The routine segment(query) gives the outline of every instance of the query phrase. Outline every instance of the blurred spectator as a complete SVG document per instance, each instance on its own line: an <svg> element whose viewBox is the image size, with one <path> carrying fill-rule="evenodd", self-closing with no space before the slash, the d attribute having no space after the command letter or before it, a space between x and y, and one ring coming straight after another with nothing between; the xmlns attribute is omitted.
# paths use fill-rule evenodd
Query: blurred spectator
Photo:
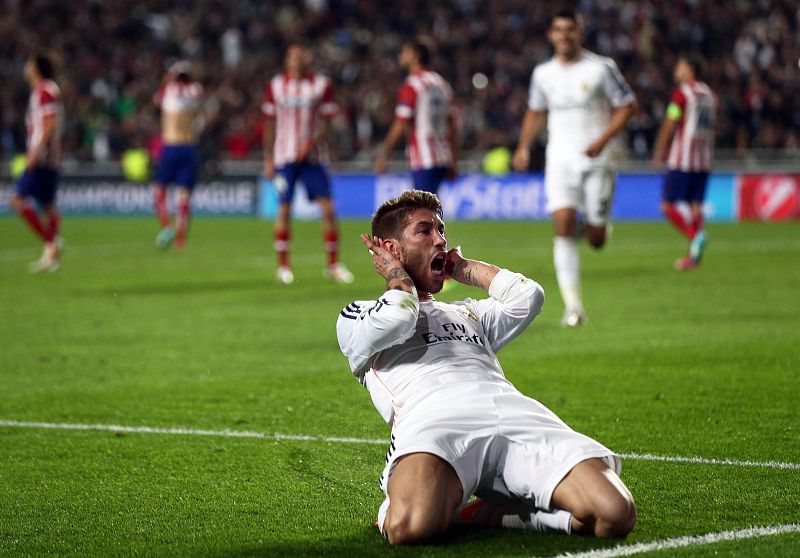
<svg viewBox="0 0 800 558"><path fill-rule="evenodd" d="M252 2L146 0L133 4L119 0L0 0L0 143L6 157L23 150L26 89L22 76L23 62L37 44L47 43L56 59L66 107L65 149L67 157L78 159L117 159L130 147L151 147L158 120L149 98L165 68L177 58L188 58L200 69L200 78L218 108L206 120L202 150L205 161L243 157L258 158L261 123L258 109L266 77L278 72L286 43L299 36L312 40L319 70L332 77L341 113L335 125L338 141L335 152L340 159L368 159L391 125L396 89L404 74L395 61L402 41L420 33L434 37L440 50L434 69L452 83L462 112L462 151L483 153L494 145L515 146L532 68L550 55L545 33L549 12L523 0L453 0L438 2L412 0L394 5L390 11L381 0L271 0ZM578 0L577 5L587 24L585 47L615 59L637 95L642 109L630 123L629 145L632 158L648 159L656 122L661 121L671 83L670 71L680 51L698 52L708 59L708 84L720 94L719 148L797 148L800 125L800 79L798 75L800 16L796 1L724 2L717 0Z"/></svg>

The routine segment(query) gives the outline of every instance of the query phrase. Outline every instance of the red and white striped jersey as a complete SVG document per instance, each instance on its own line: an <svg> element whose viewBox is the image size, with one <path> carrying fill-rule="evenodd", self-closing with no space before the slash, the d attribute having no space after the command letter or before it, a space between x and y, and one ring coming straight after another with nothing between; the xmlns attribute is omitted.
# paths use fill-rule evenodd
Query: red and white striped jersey
<svg viewBox="0 0 800 558"><path fill-rule="evenodd" d="M266 86L262 111L268 118L275 118L276 124L274 151L274 162L277 167L297 161L299 152L307 142L312 141L318 126L320 118L329 119L335 115L338 109L333 97L333 91L330 79L324 76L311 73L300 79L295 79L286 74L276 75ZM316 160L323 160L326 154L322 145L314 145L311 157Z"/></svg>
<svg viewBox="0 0 800 558"><path fill-rule="evenodd" d="M453 162L453 155L448 136L448 119L452 117L452 106L453 92L451 86L437 73L426 69L409 74L399 89L395 117L408 122L409 134L407 148L407 155L412 170L451 166Z"/></svg>
<svg viewBox="0 0 800 558"><path fill-rule="evenodd" d="M55 118L55 129L47 145L40 150L37 164L49 168L57 169L61 163L61 138L63 131L63 119L61 93L57 84L50 80L41 80L31 93L26 114L27 150L29 155L42 142L45 130L45 121L49 118Z"/></svg>
<svg viewBox="0 0 800 558"><path fill-rule="evenodd" d="M673 91L667 117L678 121L672 141L667 162L668 169L689 172L710 172L713 163L714 141L717 106L717 98L707 84L699 81L690 81L682 84Z"/></svg>
<svg viewBox="0 0 800 558"><path fill-rule="evenodd" d="M195 111L200 108L203 91L202 85L197 82L185 82L173 81L161 86L154 98L155 104L165 112L172 113L181 113Z"/></svg>

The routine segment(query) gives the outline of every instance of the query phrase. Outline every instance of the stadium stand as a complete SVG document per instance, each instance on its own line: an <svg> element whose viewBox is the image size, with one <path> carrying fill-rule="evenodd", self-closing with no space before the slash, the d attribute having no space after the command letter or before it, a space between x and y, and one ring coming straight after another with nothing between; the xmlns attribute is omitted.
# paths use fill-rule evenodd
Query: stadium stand
<svg viewBox="0 0 800 558"><path fill-rule="evenodd" d="M24 113L28 91L21 72L27 54L45 48L56 57L66 108L65 148L69 158L87 161L118 160L126 149L142 146L154 151L158 146L158 119L151 99L166 65L181 57L192 61L211 98L201 148L206 160L259 158L261 127L260 102L267 77L279 70L283 46L296 36L309 39L316 53L317 67L333 78L342 112L336 122L338 159L353 161L370 159L375 142L384 136L391 120L395 91L403 76L395 57L402 39L420 33L431 35L440 47L434 67L454 85L460 106L464 151L482 154L497 145L514 146L525 105L532 66L550 55L545 31L549 12L524 0L455 0L439 2L413 1L398 3L389 11L380 0L239 1L232 10L229 3L147 0L132 5L121 0L6 0L0 4L0 141L5 161L24 148ZM638 95L640 110L629 126L629 149L633 159L647 159L672 85L671 72L675 56L682 51L701 52L708 60L707 82L719 93L722 110L718 147L742 152L752 148L794 150L800 146L800 105L798 63L800 56L800 12L794 0L731 2L720 0L637 1L583 0L576 5L587 21L586 47L614 58Z"/></svg>

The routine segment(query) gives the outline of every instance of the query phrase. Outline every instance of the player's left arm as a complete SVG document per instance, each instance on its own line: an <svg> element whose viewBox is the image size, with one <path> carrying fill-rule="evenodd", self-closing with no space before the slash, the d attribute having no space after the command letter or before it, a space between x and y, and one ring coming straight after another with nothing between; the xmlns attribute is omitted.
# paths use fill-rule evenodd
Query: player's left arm
<svg viewBox="0 0 800 558"><path fill-rule="evenodd" d="M330 137L331 131L331 121L338 113L338 107L334 99L332 85L328 80L325 85L320 101L318 111L320 118L319 124L312 130L309 138L300 148L298 152L298 160L305 160L309 158L316 146L324 142Z"/></svg>
<svg viewBox="0 0 800 558"><path fill-rule="evenodd" d="M487 291L490 297L486 299L470 302L480 319L482 326L493 351L497 351L523 331L541 311L544 300L544 291L538 283L524 276L485 262L463 258L459 247L449 251L446 268L450 276L458 282L478 287Z"/></svg>
<svg viewBox="0 0 800 558"><path fill-rule="evenodd" d="M663 166L669 144L673 138L679 122L682 120L686 104L685 96L678 89L672 94L663 120L658 132L654 146L652 161L653 167L659 169Z"/></svg>
<svg viewBox="0 0 800 558"><path fill-rule="evenodd" d="M610 104L614 107L609 124L600 136L593 141L584 151L590 157L595 157L599 155L610 141L621 132L629 120L635 113L637 105L635 95L619 70L615 62L610 59L605 59L602 77L602 85L603 91Z"/></svg>
<svg viewBox="0 0 800 558"><path fill-rule="evenodd" d="M608 126L602 134L587 147L585 153L590 157L596 157L601 153L611 139L618 135L636 111L636 101L632 100L628 104L615 108L612 114L612 117Z"/></svg>
<svg viewBox="0 0 800 558"><path fill-rule="evenodd" d="M403 136L405 132L406 120L398 117L396 117L386 137L382 148L375 164L375 172L380 174L386 171L388 164L388 160L392 151Z"/></svg>

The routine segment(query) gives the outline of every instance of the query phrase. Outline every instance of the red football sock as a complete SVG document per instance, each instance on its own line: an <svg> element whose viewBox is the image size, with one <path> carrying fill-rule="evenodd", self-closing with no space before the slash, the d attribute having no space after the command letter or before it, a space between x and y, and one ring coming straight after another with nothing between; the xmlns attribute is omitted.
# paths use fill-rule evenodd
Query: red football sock
<svg viewBox="0 0 800 558"><path fill-rule="evenodd" d="M154 195L154 204L156 215L162 228L169 226L170 222L170 218L167 206L166 192L164 188L156 188Z"/></svg>
<svg viewBox="0 0 800 558"><path fill-rule="evenodd" d="M672 224L690 240L694 237L695 231L692 226L688 223L678 209L674 206L670 206L664 210L665 215Z"/></svg>
<svg viewBox="0 0 800 558"><path fill-rule="evenodd" d="M278 256L278 265L281 267L289 267L290 234L288 229L275 230L275 241L274 245Z"/></svg>
<svg viewBox="0 0 800 558"><path fill-rule="evenodd" d="M177 205L176 228L176 246L180 248L184 245L189 225L190 209L190 200L187 198L179 198Z"/></svg>
<svg viewBox="0 0 800 558"><path fill-rule="evenodd" d="M338 231L334 230L325 232L324 236L325 248L327 254L328 264L329 266L337 263L338 259Z"/></svg>
<svg viewBox="0 0 800 558"><path fill-rule="evenodd" d="M702 211L693 214L693 226L695 233L703 230L704 226L704 219Z"/></svg>
<svg viewBox="0 0 800 558"><path fill-rule="evenodd" d="M27 222L30 227L41 239L48 242L47 233L43 226L35 209L25 203L19 212L21 217Z"/></svg>
<svg viewBox="0 0 800 558"><path fill-rule="evenodd" d="M60 228L60 215L56 209L51 209L48 214L48 227L46 230L46 242L51 242L59 234Z"/></svg>

